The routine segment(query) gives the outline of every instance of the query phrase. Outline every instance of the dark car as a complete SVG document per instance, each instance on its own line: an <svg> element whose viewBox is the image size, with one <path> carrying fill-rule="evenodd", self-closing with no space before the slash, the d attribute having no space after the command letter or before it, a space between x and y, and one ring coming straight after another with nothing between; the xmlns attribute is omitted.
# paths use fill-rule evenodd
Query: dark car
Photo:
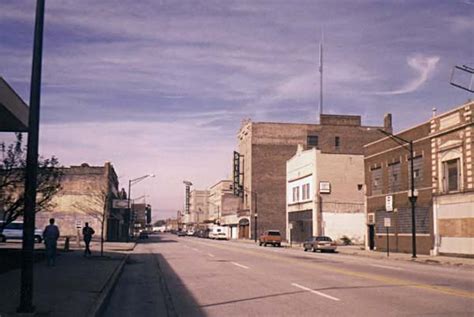
<svg viewBox="0 0 474 317"><path fill-rule="evenodd" d="M177 236L179 237L188 235L187 234L187 232L182 230L181 230L177 232Z"/></svg>
<svg viewBox="0 0 474 317"><path fill-rule="evenodd" d="M330 237L324 236L313 236L308 239L303 243L303 247L304 251L309 251L307 250L314 252L318 251L318 250L322 252L326 251L335 252L337 247L336 242L333 241Z"/></svg>
<svg viewBox="0 0 474 317"><path fill-rule="evenodd" d="M142 231L141 233L140 231L139 238L140 239L148 239L149 237L149 236L148 232L144 231Z"/></svg>

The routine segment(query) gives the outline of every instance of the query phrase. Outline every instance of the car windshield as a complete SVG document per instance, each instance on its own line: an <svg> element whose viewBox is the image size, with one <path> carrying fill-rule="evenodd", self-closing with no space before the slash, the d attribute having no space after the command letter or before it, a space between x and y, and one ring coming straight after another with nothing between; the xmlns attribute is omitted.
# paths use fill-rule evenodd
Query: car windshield
<svg viewBox="0 0 474 317"><path fill-rule="evenodd" d="M316 240L319 241L331 241L333 240L329 237L323 236L319 236L321 237L316 237Z"/></svg>
<svg viewBox="0 0 474 317"><path fill-rule="evenodd" d="M280 236L280 232L276 231L270 231L269 230L268 235L273 236Z"/></svg>

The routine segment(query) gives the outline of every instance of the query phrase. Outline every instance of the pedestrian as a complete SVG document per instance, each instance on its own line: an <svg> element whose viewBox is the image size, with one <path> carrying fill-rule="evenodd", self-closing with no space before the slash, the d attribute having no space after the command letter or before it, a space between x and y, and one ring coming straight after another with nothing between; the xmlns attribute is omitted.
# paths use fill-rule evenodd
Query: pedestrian
<svg viewBox="0 0 474 317"><path fill-rule="evenodd" d="M46 249L47 262L48 266L55 266L55 262L57 245L57 241L60 235L59 228L54 224L56 219L52 218L49 221L50 225L46 226L43 232L43 237Z"/></svg>
<svg viewBox="0 0 474 317"><path fill-rule="evenodd" d="M91 255L92 255L90 248L90 243L92 239L92 237L95 232L93 229L94 228L89 227L88 221L87 223L86 221L85 226L82 231L83 237L85 243L85 247L84 256Z"/></svg>

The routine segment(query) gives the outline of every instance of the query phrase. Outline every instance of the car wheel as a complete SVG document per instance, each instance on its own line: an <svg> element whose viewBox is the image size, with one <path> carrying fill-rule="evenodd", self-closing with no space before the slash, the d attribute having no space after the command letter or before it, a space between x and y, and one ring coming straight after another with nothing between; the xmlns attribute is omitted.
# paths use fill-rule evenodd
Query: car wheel
<svg viewBox="0 0 474 317"><path fill-rule="evenodd" d="M6 242L6 237L2 235L0 235L0 242Z"/></svg>
<svg viewBox="0 0 474 317"><path fill-rule="evenodd" d="M36 236L35 238L35 242L37 243L41 243L42 242L42 238L40 236Z"/></svg>
<svg viewBox="0 0 474 317"><path fill-rule="evenodd" d="M278 243L277 242L276 247L281 247L281 245L282 244Z"/></svg>
<svg viewBox="0 0 474 317"><path fill-rule="evenodd" d="M259 246L262 246L262 244L263 243L259 242Z"/></svg>
<svg viewBox="0 0 474 317"><path fill-rule="evenodd" d="M316 252L318 250L316 248L312 247L311 250L312 252Z"/></svg>
<svg viewBox="0 0 474 317"><path fill-rule="evenodd" d="M303 250L305 251L303 252L307 252L307 248L305 246Z"/></svg>

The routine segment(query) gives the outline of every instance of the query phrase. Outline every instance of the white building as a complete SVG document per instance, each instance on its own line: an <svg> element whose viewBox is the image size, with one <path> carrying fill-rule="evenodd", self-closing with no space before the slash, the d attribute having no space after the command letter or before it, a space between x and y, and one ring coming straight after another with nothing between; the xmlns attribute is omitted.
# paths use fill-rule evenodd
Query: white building
<svg viewBox="0 0 474 317"><path fill-rule="evenodd" d="M349 238L355 243L363 243L365 234L364 195L363 185L364 181L364 162L363 155L335 154L323 153L317 149L303 150L303 146L299 146L296 155L287 161L287 220L287 240L298 243L303 241L311 236L320 235L325 235L337 240L345 236Z"/></svg>

